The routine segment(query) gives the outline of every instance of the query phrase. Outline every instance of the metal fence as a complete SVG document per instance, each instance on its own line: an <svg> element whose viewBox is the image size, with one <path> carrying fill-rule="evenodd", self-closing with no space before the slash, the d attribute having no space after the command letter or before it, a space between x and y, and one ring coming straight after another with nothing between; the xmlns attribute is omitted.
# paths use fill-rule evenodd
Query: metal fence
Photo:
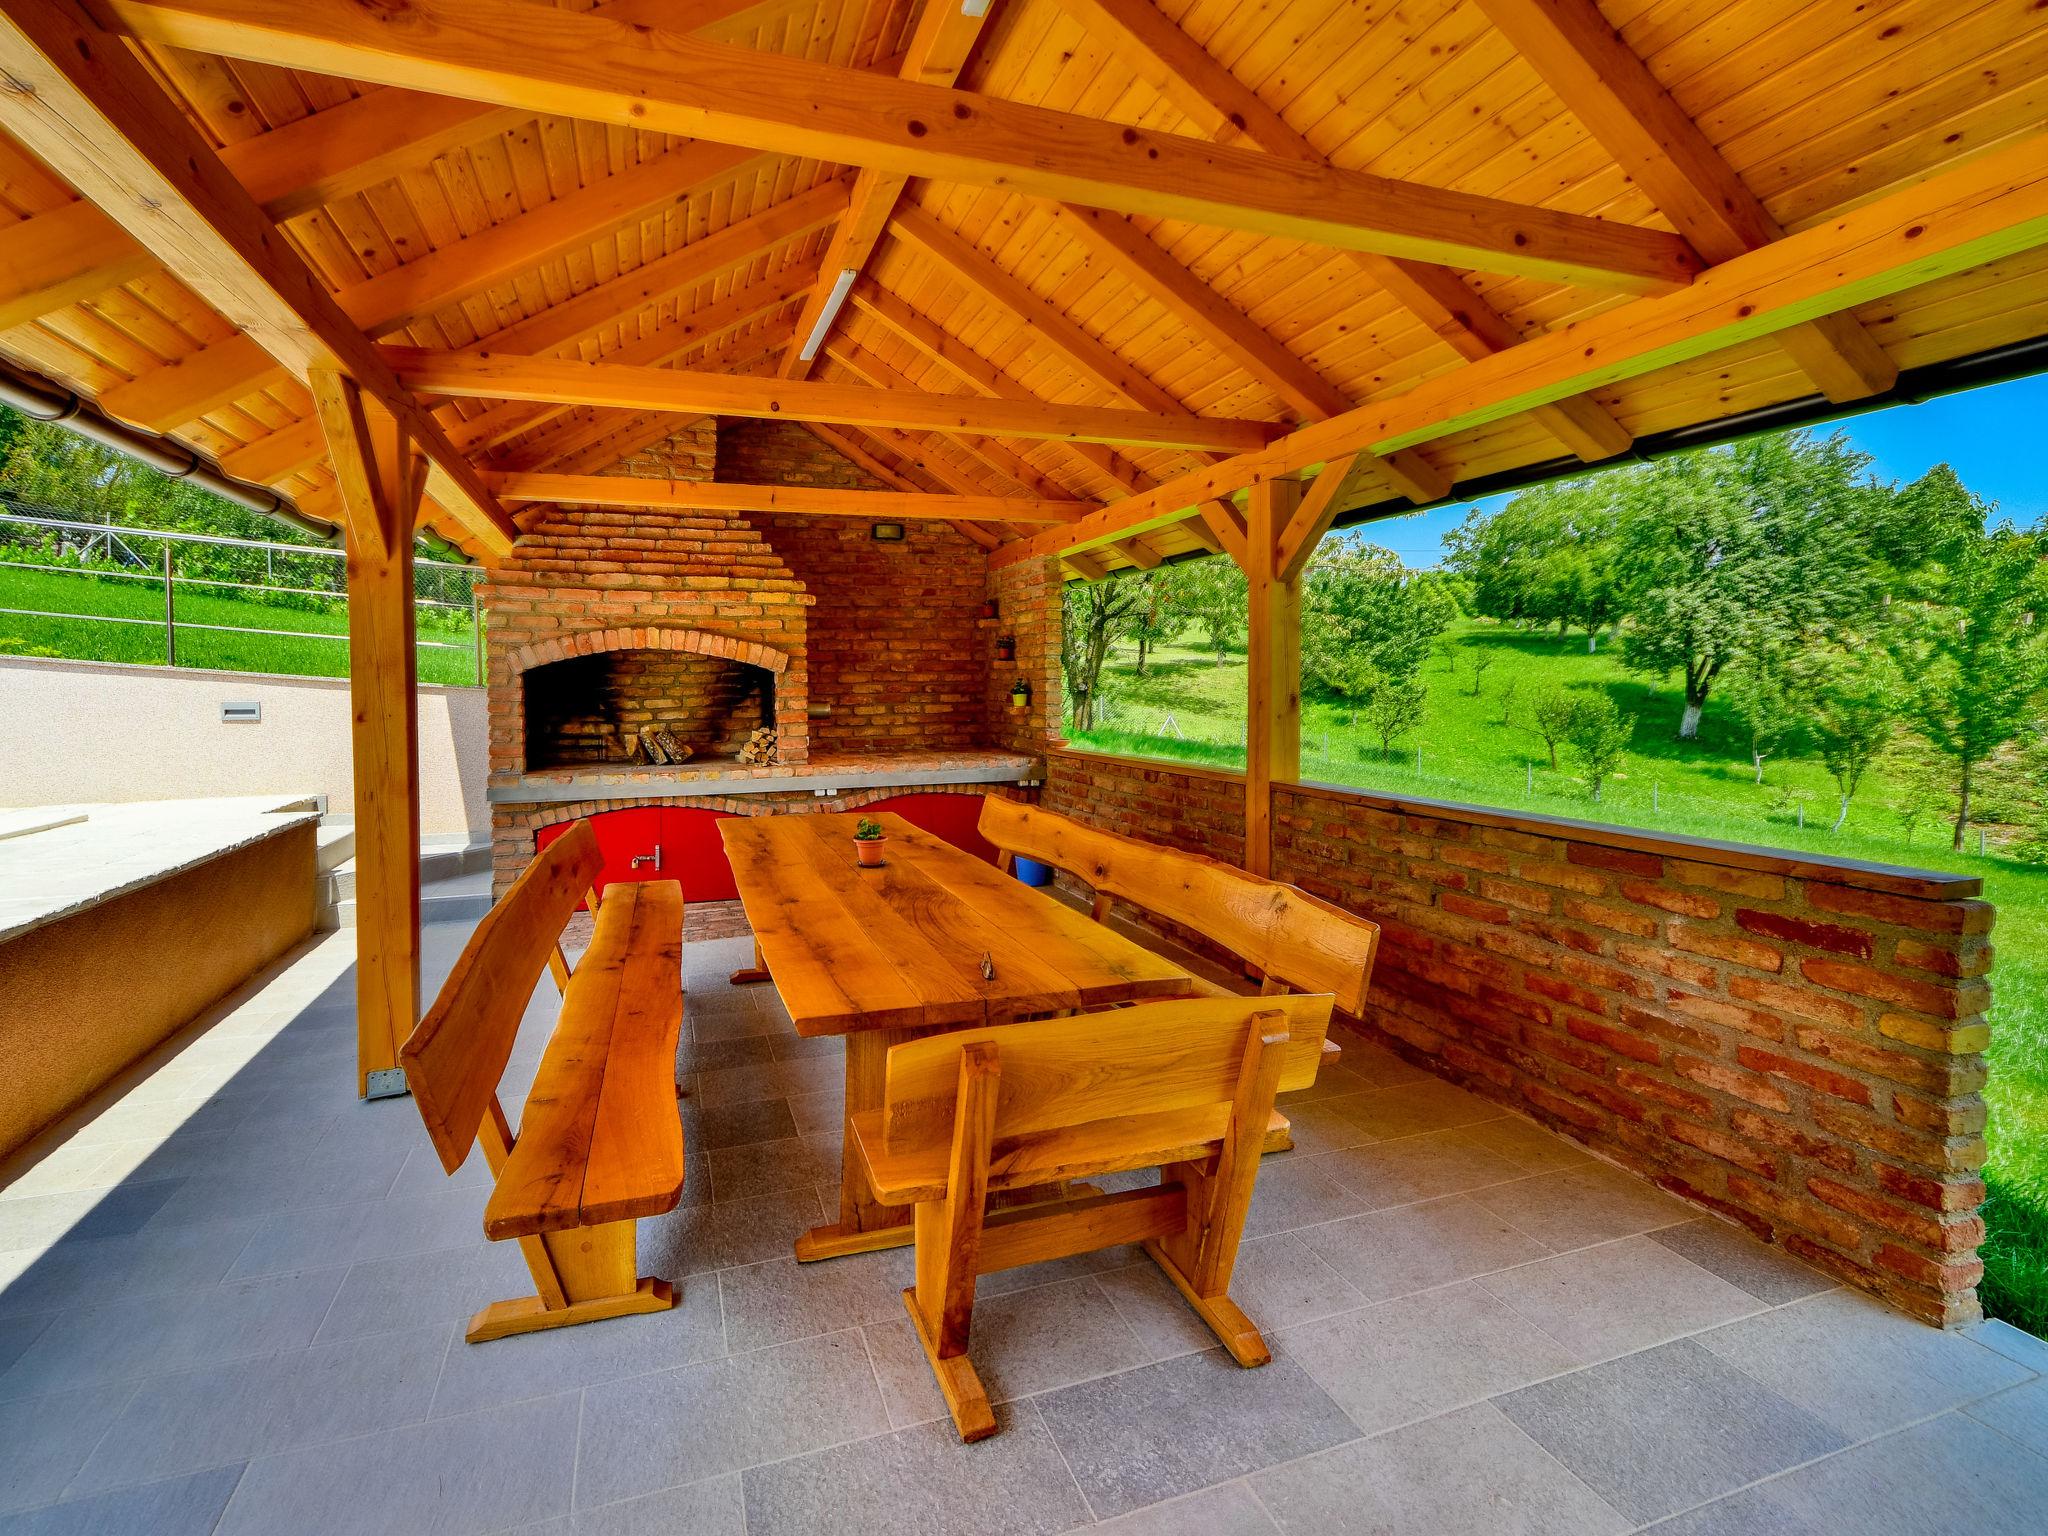
<svg viewBox="0 0 2048 1536"><path fill-rule="evenodd" d="M163 664L179 666L179 637L197 634L266 637L347 644L346 555L337 548L144 529L54 517L0 513L0 574L15 570L114 584L121 598L108 606L135 609L130 591L161 593L161 612L82 612L62 608L0 605L0 617L152 628L161 632ZM469 652L471 680L480 686L484 679L483 640L476 585L481 572L473 566L419 558L414 565L415 610L422 650ZM192 608L200 596L231 598L278 612L278 625L211 622ZM76 598L70 609L86 607L87 585L60 590ZM296 612L309 622L294 627L285 619Z"/></svg>

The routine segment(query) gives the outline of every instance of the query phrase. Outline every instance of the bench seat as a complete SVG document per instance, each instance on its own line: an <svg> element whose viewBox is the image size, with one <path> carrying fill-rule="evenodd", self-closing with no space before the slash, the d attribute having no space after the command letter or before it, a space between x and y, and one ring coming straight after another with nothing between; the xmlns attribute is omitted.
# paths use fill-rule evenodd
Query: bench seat
<svg viewBox="0 0 2048 1536"><path fill-rule="evenodd" d="M679 885L665 882L613 885L598 908L593 941L568 981L558 1022L519 1120L518 1135L486 1207L485 1232L494 1241L663 1214L679 1204L684 1182L684 1141L674 1101L674 1066L680 1027L680 956L683 901Z"/></svg>

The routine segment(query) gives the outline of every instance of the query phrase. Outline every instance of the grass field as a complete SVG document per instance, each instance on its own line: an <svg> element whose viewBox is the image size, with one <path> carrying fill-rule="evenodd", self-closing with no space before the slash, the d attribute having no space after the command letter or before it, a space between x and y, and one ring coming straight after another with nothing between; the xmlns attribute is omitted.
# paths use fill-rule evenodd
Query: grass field
<svg viewBox="0 0 2048 1536"><path fill-rule="evenodd" d="M33 610L33 615L0 612L0 654L52 655L108 662L163 664L166 660L163 589L160 581L26 570L0 564L0 609ZM348 674L346 610L339 601L301 608L240 596L226 590L175 585L177 666L294 675L342 677ZM419 676L426 683L471 684L478 679L468 611L419 609ZM195 627L205 625L298 632L290 635L226 633ZM45 617L53 612L144 621L127 623Z"/></svg>
<svg viewBox="0 0 2048 1536"><path fill-rule="evenodd" d="M1323 782L1980 875L1998 911L1993 1023L1987 1265L1984 1304L1994 1314L2048 1336L2048 869L2000 856L1994 839L1988 855L1950 850L1948 827L1927 814L1910 831L1890 807L1898 784L1882 767L1865 779L1840 834L1828 831L1837 806L1832 781L1811 754L1767 758L1762 786L1729 717L1710 700L1697 743L1677 742L1678 689L1629 674L1608 654L1588 655L1583 636L1562 640L1475 621L1457 625L1424 670L1430 696L1425 723L1386 758L1345 707L1316 701L1304 704L1304 777ZM1115 653L1103 679L1109 722L1073 740L1101 750L1241 768L1246 673L1243 657L1172 646L1156 653L1143 678L1135 677L1130 647ZM1638 722L1628 757L1596 806L1565 769L1552 773L1542 740L1525 728L1535 691L1550 684L1607 691ZM1473 656L1491 657L1473 696ZM1512 681L1517 692L1504 727L1502 690Z"/></svg>

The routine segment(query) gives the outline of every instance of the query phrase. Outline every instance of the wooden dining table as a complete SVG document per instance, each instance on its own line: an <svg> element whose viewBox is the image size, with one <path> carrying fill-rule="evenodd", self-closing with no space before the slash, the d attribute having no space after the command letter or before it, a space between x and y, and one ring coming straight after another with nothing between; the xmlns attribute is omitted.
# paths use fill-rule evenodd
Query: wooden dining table
<svg viewBox="0 0 2048 1536"><path fill-rule="evenodd" d="M1179 966L898 816L886 813L866 818L851 814L793 814L723 819L719 828L756 945L756 963L734 981L771 980L800 1036L845 1036L845 1094L839 1219L797 1238L796 1258L809 1261L910 1243L909 1210L874 1201L852 1140L852 1116L880 1107L888 1048L923 1035L1067 1010L1104 1007L1137 999L1191 995L1194 979ZM860 867L852 834L861 819L880 821L886 835L882 867Z"/></svg>

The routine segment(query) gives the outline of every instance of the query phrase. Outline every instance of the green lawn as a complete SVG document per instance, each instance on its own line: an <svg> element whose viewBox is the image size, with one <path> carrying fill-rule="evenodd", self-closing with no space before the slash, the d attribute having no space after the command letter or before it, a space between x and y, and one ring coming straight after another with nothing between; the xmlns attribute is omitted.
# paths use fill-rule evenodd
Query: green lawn
<svg viewBox="0 0 2048 1536"><path fill-rule="evenodd" d="M2001 856L1995 831L1986 856L1949 849L1949 829L1926 815L1910 832L1888 804L1895 783L1880 768L1864 781L1841 833L1829 833L1836 806L1833 784L1816 758L1795 755L1767 759L1761 787L1730 718L1709 701L1698 743L1674 739L1681 701L1676 688L1627 673L1609 654L1588 655L1583 635L1566 640L1473 621L1457 625L1425 670L1430 702L1424 725L1385 758L1344 706L1312 701L1304 706L1304 776L1312 780L1980 875L1998 913L1993 1022L1987 1267L1986 1310L2048 1335L2048 869ZM1105 672L1108 725L1073 737L1079 746L1241 768L1245 686L1244 658L1171 645L1155 655L1144 678L1134 676L1132 648L1120 648ZM1535 690L1550 683L1606 690L1637 723L1632 750L1596 806L1565 770L1552 773L1542 741L1524 726ZM1517 684L1512 726L1502 726L1502 689ZM1471 659L1476 653L1492 657L1473 697Z"/></svg>
<svg viewBox="0 0 2048 1536"><path fill-rule="evenodd" d="M0 612L0 654L50 655L111 662L159 664L166 662L163 589L159 581L25 570L0 564L0 609L33 610L33 616ZM338 601L310 600L310 606L289 606L224 590L182 585L175 586L177 665L184 667L296 675L341 677L348 674L345 606ZM419 609L419 676L426 683L471 684L477 680L470 617L465 610ZM216 624L246 629L293 631L290 635L234 634L189 627ZM133 624L44 617L55 612L146 620Z"/></svg>

